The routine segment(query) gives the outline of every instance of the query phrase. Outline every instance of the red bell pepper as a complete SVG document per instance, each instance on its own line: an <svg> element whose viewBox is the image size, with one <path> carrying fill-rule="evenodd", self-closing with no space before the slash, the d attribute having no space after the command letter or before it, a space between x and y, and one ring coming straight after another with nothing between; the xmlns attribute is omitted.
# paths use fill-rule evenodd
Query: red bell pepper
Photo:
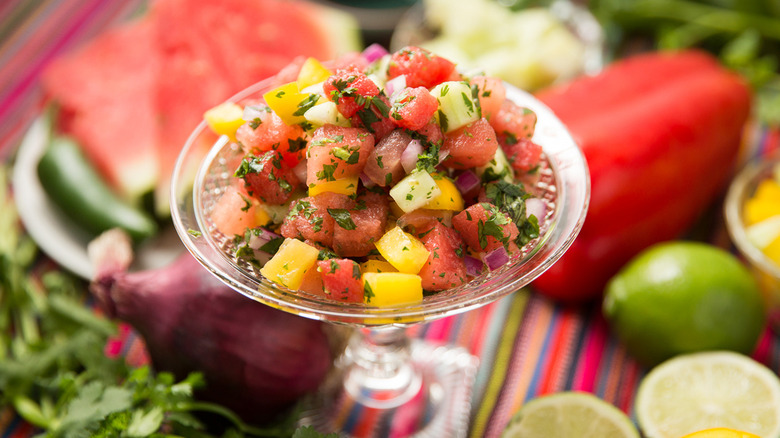
<svg viewBox="0 0 780 438"><path fill-rule="evenodd" d="M568 84L541 91L536 95L553 110L567 126L585 154L591 176L591 200L584 226L572 246L556 264L533 283L538 292L559 300L569 302L582 302L600 297L606 283L630 258L654 243L677 238L691 226L717 198L732 175L743 131L751 106L750 91L741 78L720 66L715 58L702 52L690 50L679 52L656 52L635 56L612 64L597 76L579 78Z"/></svg>

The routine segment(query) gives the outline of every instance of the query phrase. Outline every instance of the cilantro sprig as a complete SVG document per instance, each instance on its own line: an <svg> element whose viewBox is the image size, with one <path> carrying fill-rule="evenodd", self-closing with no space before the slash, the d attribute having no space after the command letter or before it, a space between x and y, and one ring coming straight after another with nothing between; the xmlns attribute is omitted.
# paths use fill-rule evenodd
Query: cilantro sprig
<svg viewBox="0 0 780 438"><path fill-rule="evenodd" d="M294 428L297 411L271 427L259 428L244 423L235 413L221 405L196 400L193 393L206 383L200 374L194 372L181 380L166 372L155 372L148 366L133 367L122 357L107 356L104 351L107 340L118 332L116 324L92 311L84 304L87 294L84 282L57 269L32 269L37 260L37 245L22 231L15 205L8 189L6 168L0 166L0 410L12 409L24 420L38 429L39 437L160 437L164 436L221 437L335 438L335 435L323 435L310 427ZM200 414L205 413L225 421L218 431L210 430Z"/></svg>

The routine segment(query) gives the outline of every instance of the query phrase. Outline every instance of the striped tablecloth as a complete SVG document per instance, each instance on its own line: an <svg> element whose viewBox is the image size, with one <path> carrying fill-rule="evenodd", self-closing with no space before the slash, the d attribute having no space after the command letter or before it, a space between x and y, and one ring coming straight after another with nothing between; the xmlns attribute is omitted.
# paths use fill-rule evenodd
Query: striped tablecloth
<svg viewBox="0 0 780 438"><path fill-rule="evenodd" d="M597 305L567 308L557 305L528 290L523 290L477 310L440 320L415 328L412 333L419 338L461 345L480 358L473 403L470 437L498 437L513 413L529 399L544 394L566 390L579 390L593 393L628 413L633 415L633 397L646 370L635 363L611 334ZM92 37L111 24L132 16L143 8L142 1L70 0L5 0L0 3L0 158L10 162L22 136L42 106L38 76L50 60ZM776 132L768 132L758 127L748 133L742 159L776 150L780 142ZM126 355L132 364L147 361L142 344L131 329L124 327L121 338L109 347ZM780 343L777 336L766 332L754 354L755 358L780 373ZM8 410L0 413L0 437L28 437L32 430ZM712 236L712 242L725 247L731 246L722 226L718 226Z"/></svg>

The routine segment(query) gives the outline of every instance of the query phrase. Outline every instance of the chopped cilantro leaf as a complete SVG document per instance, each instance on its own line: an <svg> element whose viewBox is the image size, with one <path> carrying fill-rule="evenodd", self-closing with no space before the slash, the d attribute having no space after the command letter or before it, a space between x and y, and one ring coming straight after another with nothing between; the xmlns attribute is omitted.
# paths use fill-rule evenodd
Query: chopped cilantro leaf
<svg viewBox="0 0 780 438"><path fill-rule="evenodd" d="M277 253L279 248L285 239L282 237L278 237L272 239L264 244L265 245L260 246L259 250L273 255Z"/></svg>
<svg viewBox="0 0 780 438"><path fill-rule="evenodd" d="M329 214L341 228L348 230L355 230L356 226L352 219L349 211L345 209L328 208L327 210Z"/></svg>
<svg viewBox="0 0 780 438"><path fill-rule="evenodd" d="M319 180L334 181L336 180L334 176L335 171L337 166L333 164L324 164L321 171L316 172L316 176Z"/></svg>
<svg viewBox="0 0 780 438"><path fill-rule="evenodd" d="M303 138L299 138L295 139L292 139L288 140L289 148L289 152L294 153L305 149L307 144L307 141Z"/></svg>
<svg viewBox="0 0 780 438"><path fill-rule="evenodd" d="M419 154L417 163L416 164L416 169L420 171L424 170L430 174L435 173L435 168L439 165L439 161L441 145L440 143L433 143L428 145L427 149L423 153Z"/></svg>
<svg viewBox="0 0 780 438"><path fill-rule="evenodd" d="M302 116L309 109L315 106L315 105L319 99L319 94L310 94L299 103L298 102L297 108L295 112L293 112L293 116Z"/></svg>
<svg viewBox="0 0 780 438"><path fill-rule="evenodd" d="M366 303L370 303L372 298L375 297L374 293L369 283L367 282L368 281L364 282L364 298L366 302Z"/></svg>

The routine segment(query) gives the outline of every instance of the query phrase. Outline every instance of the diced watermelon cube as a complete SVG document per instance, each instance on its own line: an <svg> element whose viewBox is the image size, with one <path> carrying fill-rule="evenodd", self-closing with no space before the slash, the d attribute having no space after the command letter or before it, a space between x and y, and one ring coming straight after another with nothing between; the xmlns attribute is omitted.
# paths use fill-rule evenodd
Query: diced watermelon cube
<svg viewBox="0 0 780 438"><path fill-rule="evenodd" d="M223 194L213 207L210 216L218 230L227 236L239 235L243 235L247 228L253 228L257 226L256 215L256 207L252 202L248 195L242 188L233 186L228 186Z"/></svg>
<svg viewBox="0 0 780 438"><path fill-rule="evenodd" d="M439 107L438 100L424 87L419 87L415 88L407 88L403 90L393 104L391 112L391 116L395 121L396 125L415 131L421 129L430 122Z"/></svg>
<svg viewBox="0 0 780 438"><path fill-rule="evenodd" d="M418 274L422 279L423 289L437 291L459 286L465 283L468 279L466 267L463 258L463 241L455 230L437 223L420 239L430 252L429 258Z"/></svg>
<svg viewBox="0 0 780 438"><path fill-rule="evenodd" d="M374 134L376 141L384 137L397 127L395 120L390 117L390 106L389 101L383 94L373 99L372 104L363 109L358 110L351 118L351 126L364 128Z"/></svg>
<svg viewBox="0 0 780 438"><path fill-rule="evenodd" d="M413 139L406 131L400 129L396 129L379 141L369 156L363 171L370 180L376 184L383 187L395 185L405 174L401 161L401 156L404 150Z"/></svg>
<svg viewBox="0 0 780 438"><path fill-rule="evenodd" d="M448 152L448 156L443 163L447 168L464 169L477 167L485 165L494 157L498 144L495 131L487 120L483 118L444 135L442 150Z"/></svg>
<svg viewBox="0 0 780 438"><path fill-rule="evenodd" d="M354 303L363 303L364 290L360 266L354 261L350 259L329 259L316 262L319 269L327 296L338 301Z"/></svg>
<svg viewBox="0 0 780 438"><path fill-rule="evenodd" d="M443 143L444 137L441 127L436 121L435 119L431 119L428 123L421 128L416 131L419 135L423 137L428 143L433 144L437 144L441 145Z"/></svg>
<svg viewBox="0 0 780 438"><path fill-rule="evenodd" d="M406 75L406 83L407 87L415 88L421 86L429 89L441 83L450 79L455 72L455 64L448 60L419 47L410 46L401 49L391 55L390 63L388 69L388 78L390 79L402 75Z"/></svg>
<svg viewBox="0 0 780 438"><path fill-rule="evenodd" d="M280 152L271 150L258 157L251 154L244 158L236 172L236 176L243 179L249 195L267 204L274 205L282 205L289 201L296 189L300 187L300 182L291 168L284 161Z"/></svg>
<svg viewBox="0 0 780 438"><path fill-rule="evenodd" d="M518 251L518 247L514 241L519 233L517 227L506 214L500 211L495 205L488 203L476 203L459 213L452 218L452 225L469 248L476 252L489 252L504 246L510 252Z"/></svg>
<svg viewBox="0 0 780 438"><path fill-rule="evenodd" d="M526 137L518 139L515 143L509 143L501 146L504 152L513 168L519 172L527 172L537 167L541 159L542 147Z"/></svg>
<svg viewBox="0 0 780 438"><path fill-rule="evenodd" d="M452 212L441 210L434 210L422 208L404 214L397 219L397 223L406 231L420 239L438 224L451 223Z"/></svg>
<svg viewBox="0 0 780 438"><path fill-rule="evenodd" d="M494 128L498 140L501 145L511 144L522 138L531 138L534 132L537 118L535 113L529 109L520 106L509 100L505 100L502 105L496 116L490 119L490 124Z"/></svg>
<svg viewBox="0 0 780 438"><path fill-rule="evenodd" d="M328 124L323 126L315 131L309 144L307 155L307 184L310 186L319 182L330 181L347 177L360 175L371 153L374 149L374 137L367 130L359 128L343 127Z"/></svg>
<svg viewBox="0 0 780 438"><path fill-rule="evenodd" d="M375 247L374 242L381 238L385 231L389 209L388 201L386 196L372 192L365 192L359 196L345 212L339 212L329 211L336 221L333 230L333 250L342 257L360 257L368 255Z"/></svg>
<svg viewBox="0 0 780 438"><path fill-rule="evenodd" d="M276 150L284 154L292 154L301 158L305 148L305 134L300 125L286 125L280 117L271 111L268 106L258 106L257 117L239 127L236 133L236 139L241 145L245 153L250 153L257 155L270 150Z"/></svg>
<svg viewBox="0 0 780 438"><path fill-rule="evenodd" d="M491 121L499 112L506 97L506 91L503 83L500 79L493 77L481 76L477 76L471 79L471 84L477 85L478 91L477 97L478 97L483 117Z"/></svg>
<svg viewBox="0 0 780 438"><path fill-rule="evenodd" d="M333 75L326 80L323 85L323 90L328 99L337 104L338 109L341 114L348 118L353 116L360 110L367 108L371 103L373 98L379 95L381 91L377 85L362 72L355 69L340 69Z"/></svg>
<svg viewBox="0 0 780 438"><path fill-rule="evenodd" d="M315 196L299 199L293 203L290 212L282 224L281 233L284 237L303 239L322 244L327 247L332 247L333 241L334 219L328 212L328 208L337 209L346 209L354 205L352 200L346 195L329 192L324 192Z"/></svg>

